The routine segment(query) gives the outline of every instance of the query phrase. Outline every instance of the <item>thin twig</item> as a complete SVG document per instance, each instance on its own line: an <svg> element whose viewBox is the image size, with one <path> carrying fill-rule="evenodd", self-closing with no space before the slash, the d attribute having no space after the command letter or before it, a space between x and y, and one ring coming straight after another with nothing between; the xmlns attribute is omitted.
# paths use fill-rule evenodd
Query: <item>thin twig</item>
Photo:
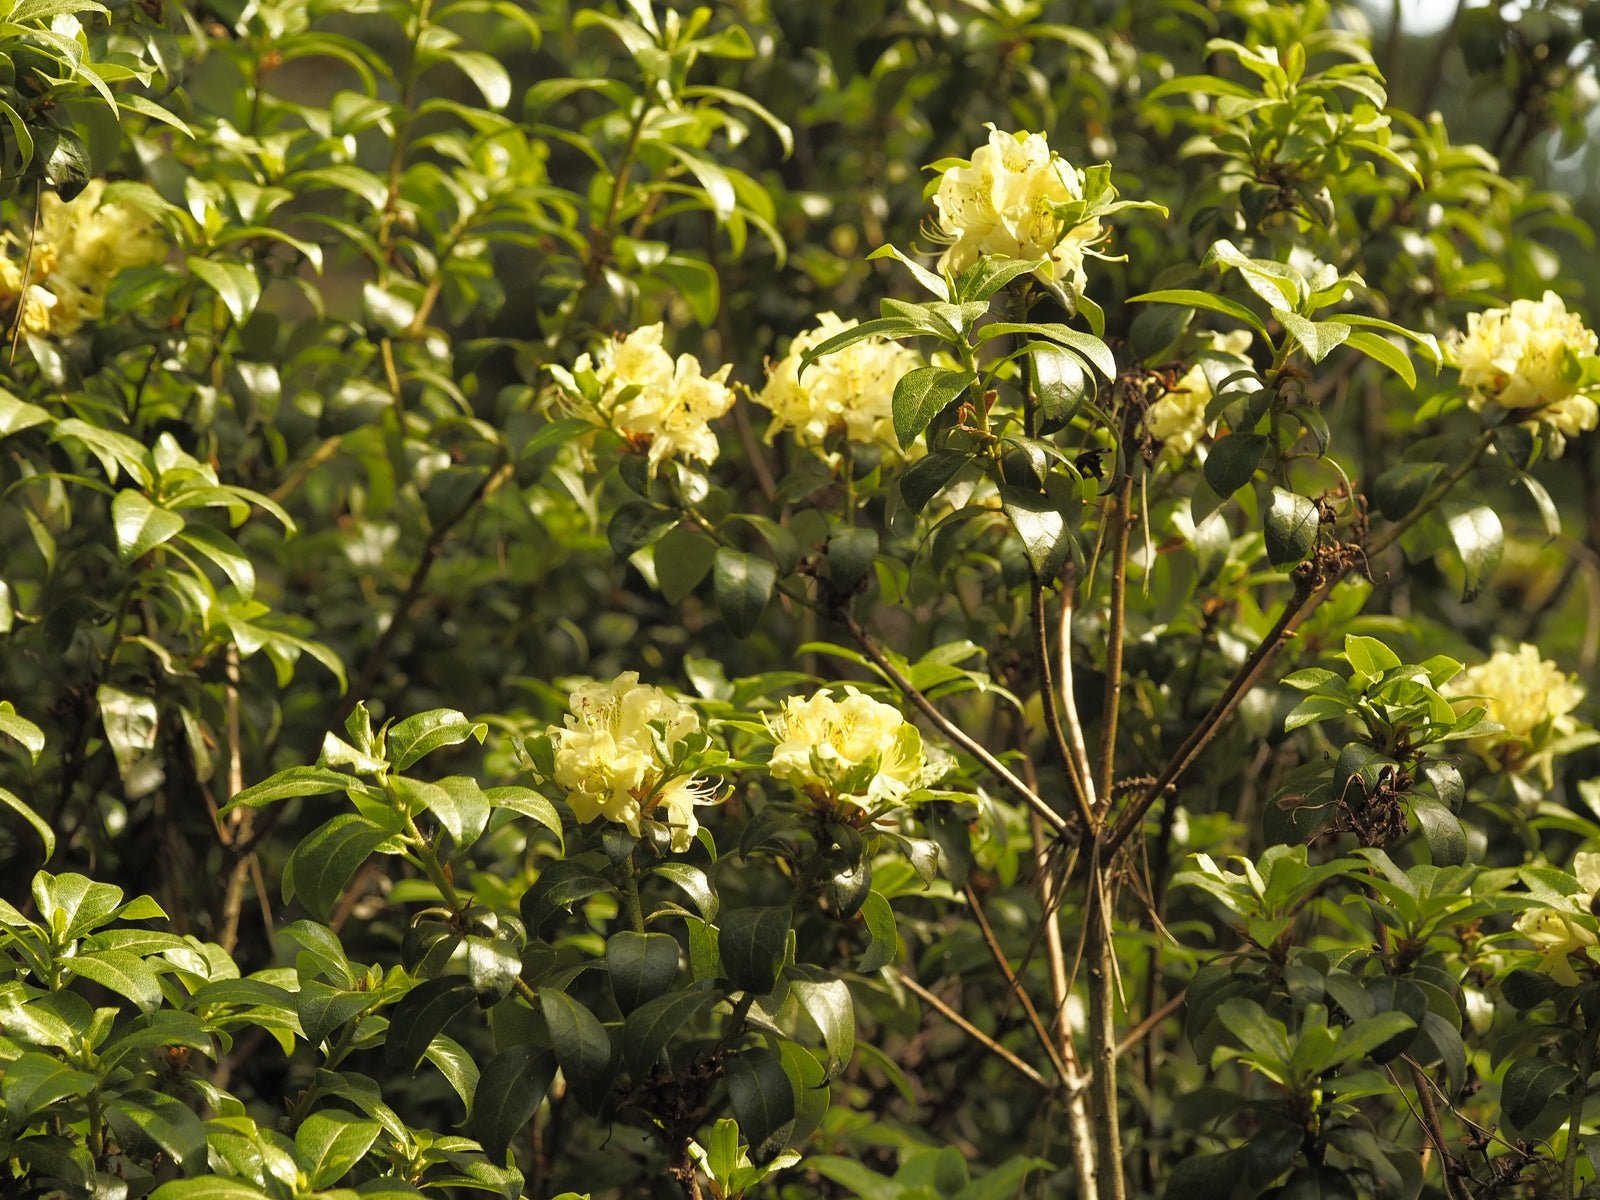
<svg viewBox="0 0 1600 1200"><path fill-rule="evenodd" d="M1087 749L1077 705L1072 660L1072 621L1075 604L1076 586L1075 568L1070 568L1063 585L1058 622L1059 688L1064 721L1074 761L1073 770L1081 779L1091 810L1095 807L1096 799Z"/></svg>
<svg viewBox="0 0 1600 1200"><path fill-rule="evenodd" d="M969 1021L957 1011L909 976L902 974L899 979L912 992L932 1007L948 1020L1022 1075L1042 1088L1049 1090L1051 1086L1047 1080L1023 1060Z"/></svg>
<svg viewBox="0 0 1600 1200"><path fill-rule="evenodd" d="M1129 538L1133 515L1131 510L1133 477L1130 471L1125 475L1113 508L1114 526L1112 531L1111 594L1107 636L1107 661L1100 768L1097 786L1098 804L1109 809L1115 770L1115 756L1122 677L1125 625L1126 580Z"/></svg>
<svg viewBox="0 0 1600 1200"><path fill-rule="evenodd" d="M1009 990L1017 996L1032 1026L1060 1079L1069 1085L1076 1075L1069 1071L1061 1056L1060 1051L1045 1026L1026 989L1011 967L1008 959L983 911L980 898L969 882L965 888L965 895L985 942L1008 985Z"/></svg>
<svg viewBox="0 0 1600 1200"><path fill-rule="evenodd" d="M1116 1055L1120 1058L1135 1046L1146 1036L1181 1007L1186 1002L1186 989L1172 997L1124 1035L1116 1047Z"/></svg>
<svg viewBox="0 0 1600 1200"><path fill-rule="evenodd" d="M1085 829L1093 828L1094 818L1090 797L1063 725L1060 696L1054 679L1046 626L1044 590L1041 584L1033 582L1030 594L1030 614L1033 636L1033 650L1040 682L1041 704L1048 733L1057 756L1068 779Z"/></svg>
<svg viewBox="0 0 1600 1200"><path fill-rule="evenodd" d="M866 655L903 694L949 739L974 757L1057 833L1064 831L1068 824L1038 794L1007 768L991 753L935 707L925 694L914 686L886 657L875 641L848 610L840 610L838 618Z"/></svg>

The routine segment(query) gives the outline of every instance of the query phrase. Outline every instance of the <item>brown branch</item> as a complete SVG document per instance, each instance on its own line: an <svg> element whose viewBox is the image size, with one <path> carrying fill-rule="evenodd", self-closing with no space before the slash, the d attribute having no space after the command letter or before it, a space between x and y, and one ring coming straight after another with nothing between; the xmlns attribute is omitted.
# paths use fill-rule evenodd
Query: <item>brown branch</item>
<svg viewBox="0 0 1600 1200"><path fill-rule="evenodd" d="M1076 1079L1076 1072L1070 1072L1025 988L1011 966L983 911L979 896L969 882L965 888L966 898L985 942L1008 985L1009 992L1017 996L1040 1042L1062 1082L1070 1085ZM1054 917L1051 913L1048 918L1053 921Z"/></svg>
<svg viewBox="0 0 1600 1200"><path fill-rule="evenodd" d="M1178 1010L1186 1002L1186 989L1165 1002L1161 1007L1153 1012L1123 1036L1116 1046L1116 1054L1119 1058L1128 1052L1161 1023Z"/></svg>
<svg viewBox="0 0 1600 1200"><path fill-rule="evenodd" d="M1030 1081L1047 1090L1051 1089L1051 1084L1032 1067L989 1035L974 1025L957 1011L909 976L902 974L898 977L908 989L932 1007L953 1024Z"/></svg>
<svg viewBox="0 0 1600 1200"><path fill-rule="evenodd" d="M1112 799L1112 786L1115 776L1115 754L1121 691L1125 629L1126 580L1129 538L1133 515L1131 509L1133 476L1131 471L1125 475L1113 509L1115 523L1112 534L1111 595L1108 629L1107 662L1100 771L1096 790L1099 804L1108 809Z"/></svg>
<svg viewBox="0 0 1600 1200"><path fill-rule="evenodd" d="M1041 704L1048 733L1058 758L1067 777L1085 830L1093 828L1094 816L1084 776L1080 775L1077 761L1063 726L1060 697L1053 674L1045 619L1043 586L1036 582L1031 585L1030 610L1033 638L1033 650L1040 681Z"/></svg>

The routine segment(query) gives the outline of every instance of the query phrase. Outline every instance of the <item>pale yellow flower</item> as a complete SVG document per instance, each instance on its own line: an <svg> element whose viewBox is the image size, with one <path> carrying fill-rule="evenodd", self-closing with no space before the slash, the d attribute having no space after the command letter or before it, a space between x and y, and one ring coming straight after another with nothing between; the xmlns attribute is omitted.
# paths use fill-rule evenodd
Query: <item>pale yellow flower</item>
<svg viewBox="0 0 1600 1200"><path fill-rule="evenodd" d="M1526 771L1536 766L1548 773L1551 754L1547 744L1554 738L1573 733L1579 727L1572 713L1582 701L1585 691L1551 661L1543 660L1536 646L1524 642L1515 650L1498 650L1483 662L1466 668L1446 686L1459 711L1482 705L1487 719L1505 727L1503 732L1472 740L1472 747L1492 766L1510 771Z"/></svg>
<svg viewBox="0 0 1600 1200"><path fill-rule="evenodd" d="M1567 438L1594 428L1600 420L1600 388L1585 379L1585 371L1596 361L1600 340L1578 315L1568 312L1562 299L1550 290L1539 300L1516 300L1508 307L1468 315L1467 332L1453 334L1450 344L1463 387L1469 388L1468 403L1476 412L1489 402L1525 417L1528 427L1545 427L1552 457L1560 455Z"/></svg>
<svg viewBox="0 0 1600 1200"><path fill-rule="evenodd" d="M859 324L827 312L819 314L817 327L794 337L787 355L771 368L767 383L755 399L774 414L767 436L770 441L780 429L788 429L797 443L823 453L830 435L842 434L849 442L899 451L892 418L892 398L899 379L923 363L913 350L877 336L853 343L812 363L801 377L799 369L802 355L820 343Z"/></svg>
<svg viewBox="0 0 1600 1200"><path fill-rule="evenodd" d="M946 169L933 199L938 212L938 231L950 243L938 263L940 270L956 275L982 256L1049 260L1034 274L1046 281L1063 283L1081 294L1086 284L1084 257L1104 237L1104 230L1096 218L1067 229L1051 206L1083 199L1083 173L1051 151L1043 134L1001 132L991 125L988 143L974 151L971 161Z"/></svg>
<svg viewBox="0 0 1600 1200"><path fill-rule="evenodd" d="M726 365L710 377L704 375L698 359L686 353L675 360L663 347L663 326L659 323L638 329L602 348L594 359L585 353L574 366L573 375L593 374L599 388L598 408L586 415L646 448L652 469L667 457L683 457L709 464L716 460L720 446L708 422L729 412L735 394L724 384L731 368Z"/></svg>
<svg viewBox="0 0 1600 1200"><path fill-rule="evenodd" d="M693 807L712 800L716 784L706 780L669 774L672 749L701 727L696 710L655 686L640 684L637 672L624 672L611 683L588 683L571 693L565 725L548 730L554 756L554 783L567 790L567 801L577 819L586 824L602 817L625 826L634 836L640 835L642 820L664 806L674 851L686 851L698 827Z"/></svg>
<svg viewBox="0 0 1600 1200"><path fill-rule="evenodd" d="M1198 362L1184 374L1175 387L1150 406L1146 419L1150 435L1161 440L1176 457L1186 457L1207 432L1206 411L1214 397L1210 381ZM1241 358L1247 354L1252 340L1249 331L1236 331L1226 334L1212 334L1207 349Z"/></svg>
<svg viewBox="0 0 1600 1200"><path fill-rule="evenodd" d="M1575 908L1570 912L1554 908L1530 909L1519 916L1514 925L1515 930L1544 952L1536 970L1549 974L1564 986L1576 986L1580 981L1569 959L1576 955L1592 966L1593 962L1586 953L1587 948L1600 943L1595 933L1574 919ZM1586 852L1575 855L1574 872L1583 890L1568 900L1588 913L1596 894L1600 892L1600 854Z"/></svg>
<svg viewBox="0 0 1600 1200"><path fill-rule="evenodd" d="M27 239L6 235L7 256L0 267L0 297L14 306L22 292L24 261L28 286L20 301L23 306L23 328L30 333L66 336L103 317L106 293L116 276L128 268L161 261L168 251L155 223L139 210L118 201L104 201L105 182L95 179L70 203L48 193L41 201L30 260L27 251Z"/></svg>
<svg viewBox="0 0 1600 1200"><path fill-rule="evenodd" d="M919 732L898 710L844 685L841 696L826 688L807 698L788 697L777 714L766 721L777 742L768 767L771 774L815 799L848 802L864 809L899 802L926 779L928 768Z"/></svg>

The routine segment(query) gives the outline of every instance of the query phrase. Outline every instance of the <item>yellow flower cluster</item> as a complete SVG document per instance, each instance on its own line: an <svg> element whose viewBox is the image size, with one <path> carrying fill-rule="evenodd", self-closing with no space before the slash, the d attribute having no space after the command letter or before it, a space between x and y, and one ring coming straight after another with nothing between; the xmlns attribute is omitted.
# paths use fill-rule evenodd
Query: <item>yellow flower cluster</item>
<svg viewBox="0 0 1600 1200"><path fill-rule="evenodd" d="M30 334L66 336L103 316L106 292L114 278L127 268L162 261L168 249L152 219L137 210L117 201L102 202L106 183L95 179L70 203L50 193L42 199L30 259L27 239L6 234L7 255L0 256L0 304L13 308L20 303L22 329Z"/></svg>
<svg viewBox="0 0 1600 1200"><path fill-rule="evenodd" d="M768 441L781 429L789 429L798 444L822 452L830 435L842 434L849 442L899 451L892 421L892 397L899 379L922 363L915 351L883 338L874 337L853 343L810 364L802 379L799 369L802 355L820 343L859 324L854 320L842 320L832 312L820 313L816 327L795 337L786 356L770 369L767 384L755 399L773 413Z"/></svg>
<svg viewBox="0 0 1600 1200"><path fill-rule="evenodd" d="M1594 372L1600 371L1600 339L1555 293L1548 290L1540 300L1516 300L1508 307L1469 315L1466 333L1456 332L1450 342L1463 387L1471 389L1467 402L1476 412L1489 402L1527 417L1527 425L1546 427L1553 457L1560 454L1567 438L1594 428L1600 420L1600 385Z"/></svg>
<svg viewBox="0 0 1600 1200"><path fill-rule="evenodd" d="M1493 765L1509 770L1524 770L1543 763L1548 771L1549 752L1547 745L1551 738L1575 732L1578 722L1570 715L1583 699L1585 691L1562 672L1553 661L1543 660L1536 646L1524 643L1514 651L1498 650L1484 662L1467 668L1447 686L1459 710L1482 704L1487 719L1504 727L1504 732L1473 740L1473 748Z"/></svg>
<svg viewBox="0 0 1600 1200"><path fill-rule="evenodd" d="M1514 929L1544 953L1537 968L1565 986L1576 986L1580 981L1570 961L1571 956L1579 956L1592 968L1595 964L1586 953L1587 949L1600 943L1595 932L1573 918L1576 913L1553 908L1527 910L1515 921ZM1600 889L1600 853L1578 853L1574 859L1574 873L1583 889L1573 898L1587 913Z"/></svg>
<svg viewBox="0 0 1600 1200"><path fill-rule="evenodd" d="M1187 457L1207 431L1206 411L1214 396L1210 382L1200 364L1195 364L1183 375L1175 388L1156 401L1147 412L1147 425L1150 435L1159 439L1178 457ZM1226 334L1213 334L1207 348L1213 352L1241 357L1247 354L1252 340L1249 331L1237 331Z"/></svg>
<svg viewBox="0 0 1600 1200"><path fill-rule="evenodd" d="M776 743L768 771L817 801L846 802L865 809L898 803L927 777L928 769L919 731L896 709L844 685L841 696L826 688L807 698L788 697L777 715L766 719Z"/></svg>
<svg viewBox="0 0 1600 1200"><path fill-rule="evenodd" d="M655 686L640 684L637 672L621 673L613 683L588 683L571 694L564 726L548 729L554 755L554 782L567 790L567 801L579 821L587 824L602 816L639 835L642 820L664 807L674 852L686 851L698 827L694 806L712 801L717 786L712 781L670 774L671 760L662 757L701 727L696 710Z"/></svg>
<svg viewBox="0 0 1600 1200"><path fill-rule="evenodd" d="M584 353L574 365L574 376L592 375L600 392L595 410L585 414L647 449L652 468L668 457L685 457L709 464L717 459L720 445L708 422L729 412L735 397L725 383L730 369L727 365L711 376L704 376L699 361L690 354L680 355L675 361L663 347L663 326L659 323L638 329L601 349L596 360Z"/></svg>
<svg viewBox="0 0 1600 1200"><path fill-rule="evenodd" d="M934 197L940 234L950 243L938 263L941 270L955 275L983 256L1049 260L1035 274L1045 281L1063 283L1080 294L1085 286L1084 254L1106 234L1097 218L1069 228L1052 207L1083 199L1083 173L1052 152L1044 135L1000 132L991 125L988 143L975 151L970 161L944 170Z"/></svg>

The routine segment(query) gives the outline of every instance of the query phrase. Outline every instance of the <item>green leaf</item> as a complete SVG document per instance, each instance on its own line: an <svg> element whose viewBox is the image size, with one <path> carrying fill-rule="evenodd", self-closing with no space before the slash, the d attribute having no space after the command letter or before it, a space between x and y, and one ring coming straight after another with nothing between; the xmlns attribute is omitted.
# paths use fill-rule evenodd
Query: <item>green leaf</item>
<svg viewBox="0 0 1600 1200"><path fill-rule="evenodd" d="M836 595L845 596L853 593L868 575L879 549L879 535L876 529L868 527L844 526L831 531L827 540L825 554L829 586Z"/></svg>
<svg viewBox="0 0 1600 1200"><path fill-rule="evenodd" d="M112 503L111 509L119 559L125 564L132 562L157 546L169 540L185 527L184 517L152 503L142 492L126 489L119 492Z"/></svg>
<svg viewBox="0 0 1600 1200"><path fill-rule="evenodd" d="M336 816L306 836L296 847L285 864L283 876L283 891L285 903L297 897L318 920L327 921L345 886L355 872L380 845L392 836L391 832L358 813L345 812Z"/></svg>
<svg viewBox="0 0 1600 1200"><path fill-rule="evenodd" d="M176 1180L161 1185L151 1195L150 1200L273 1200L269 1193L242 1180L217 1176Z"/></svg>
<svg viewBox="0 0 1600 1200"><path fill-rule="evenodd" d="M495 1055L483 1069L474 1094L470 1118L467 1124L467 1132L481 1143L492 1160L503 1161L511 1142L528 1127L554 1078L556 1062L552 1051L524 1044L509 1048Z"/></svg>
<svg viewBox="0 0 1600 1200"><path fill-rule="evenodd" d="M465 939L467 950L467 977L483 1002L490 1002L502 999L511 991L520 975L522 966L519 948L507 939L468 935Z"/></svg>
<svg viewBox="0 0 1600 1200"><path fill-rule="evenodd" d="M973 460L973 456L963 452L938 450L929 453L912 464L899 479L900 492L908 508L914 513L920 513L963 467Z"/></svg>
<svg viewBox="0 0 1600 1200"><path fill-rule="evenodd" d="M670 604L679 604L690 595L711 570L718 548L714 540L699 532L680 525L665 534L654 546L653 560L656 573L656 581L663 597Z"/></svg>
<svg viewBox="0 0 1600 1200"><path fill-rule="evenodd" d="M647 1001L626 1016L621 1031L621 1050L629 1073L637 1083L648 1076L673 1036L683 1025L713 1007L721 998L715 991L674 991Z"/></svg>
<svg viewBox="0 0 1600 1200"><path fill-rule="evenodd" d="M1504 534L1501 522L1494 510L1486 505L1469 505L1452 503L1443 506L1446 525L1465 568L1463 601L1471 601L1478 596L1497 571L1504 550Z"/></svg>
<svg viewBox="0 0 1600 1200"><path fill-rule="evenodd" d="M838 1078L848 1066L854 1052L855 1040L855 1024L854 1009L849 989L844 982L815 967L797 965L786 972L790 988L821 1034L827 1055L826 1078L830 1082Z"/></svg>
<svg viewBox="0 0 1600 1200"><path fill-rule="evenodd" d="M109 949L82 953L66 961L66 967L77 977L88 980L130 1000L143 1012L153 1012L161 1006L163 999L156 971L142 957L124 950Z"/></svg>
<svg viewBox="0 0 1600 1200"><path fill-rule="evenodd" d="M627 558L638 550L655 542L668 530L677 525L680 518L677 513L643 501L628 501L617 508L607 527L607 537L613 551L619 558Z"/></svg>
<svg viewBox="0 0 1600 1200"><path fill-rule="evenodd" d="M4 389L0 389L0 438L7 437L24 429L47 423L51 420L49 412L41 407L23 401Z"/></svg>
<svg viewBox="0 0 1600 1200"><path fill-rule="evenodd" d="M592 1114L599 1114L616 1070L617 1062L611 1042L603 1025L588 1009L563 992L545 987L539 994L540 1008L547 1022L555 1056L578 1103Z"/></svg>
<svg viewBox="0 0 1600 1200"><path fill-rule="evenodd" d="M895 962L899 956L901 945L897 924L890 902L881 894L876 891L869 893L861 909L861 915L871 939L869 946L855 969L862 974L869 974Z"/></svg>
<svg viewBox="0 0 1600 1200"><path fill-rule="evenodd" d="M1266 549L1271 563L1280 568L1291 566L1309 556L1315 547L1319 526L1318 510L1315 501L1274 486L1264 520Z"/></svg>
<svg viewBox="0 0 1600 1200"><path fill-rule="evenodd" d="M431 1043L449 1021L475 1001L477 993L469 982L460 978L439 978L419 983L403 996L393 1008L383 1056L389 1065L407 1072L415 1071Z"/></svg>
<svg viewBox="0 0 1600 1200"><path fill-rule="evenodd" d="M884 258L892 258L905 266L923 287L942 301L948 301L950 297L950 288L946 281L938 275L926 269L892 245L887 244L877 248L866 256L869 261ZM973 298L986 299L986 295Z"/></svg>
<svg viewBox="0 0 1600 1200"><path fill-rule="evenodd" d="M317 980L307 979L301 982L299 991L294 994L295 1009L306 1040L314 1047L319 1047L333 1032L370 1008L378 1001L371 993L342 990Z"/></svg>
<svg viewBox="0 0 1600 1200"><path fill-rule="evenodd" d="M87 1096L101 1082L95 1075L74 1068L51 1055L29 1050L10 1061L0 1079L0 1097L10 1122L24 1127L32 1114L67 1098Z"/></svg>
<svg viewBox="0 0 1600 1200"><path fill-rule="evenodd" d="M1048 496L1012 485L1002 485L999 490L1003 510L1020 539L1035 580L1044 583L1053 582L1059 575L1071 552L1074 531L1069 525L1066 516Z"/></svg>
<svg viewBox="0 0 1600 1200"><path fill-rule="evenodd" d="M1042 258L1030 260L1014 259L984 255L959 275L955 282L955 300L960 301L987 300L1004 287L1019 277L1030 275L1050 260Z"/></svg>
<svg viewBox="0 0 1600 1200"><path fill-rule="evenodd" d="M1407 354L1386 339L1374 333L1358 330L1348 334L1345 344L1388 368L1396 374L1411 388L1416 388L1417 380L1415 368Z"/></svg>
<svg viewBox="0 0 1600 1200"><path fill-rule="evenodd" d="M783 1149L796 1115L796 1100L793 1085L778 1059L766 1049L756 1048L731 1056L725 1063L727 1085L732 1108L741 1130L750 1143L750 1157L754 1163L765 1163L773 1158Z"/></svg>
<svg viewBox="0 0 1600 1200"><path fill-rule="evenodd" d="M92 880L80 874L69 872L54 876L42 871L33 878L32 892L42 923L53 932L58 945L74 941L110 921L121 904L124 894L121 888Z"/></svg>
<svg viewBox="0 0 1600 1200"><path fill-rule="evenodd" d="M254 270L243 263L191 258L188 264L190 272L217 293L236 324L243 325L253 313L261 295L261 284Z"/></svg>
<svg viewBox="0 0 1600 1200"><path fill-rule="evenodd" d="M482 743L488 731L487 725L481 722L471 722L459 711L442 708L428 711L403 719L389 728L387 736L388 757L394 770L403 771L425 756L440 748L458 744L472 738Z"/></svg>
<svg viewBox="0 0 1600 1200"><path fill-rule="evenodd" d="M911 370L897 382L892 399L893 421L898 443L904 449L910 446L934 418L978 380L976 372L929 366Z"/></svg>
<svg viewBox="0 0 1600 1200"><path fill-rule="evenodd" d="M1205 291L1186 289L1166 289L1136 295L1129 298L1128 303L1157 303L1178 305L1218 312L1245 323L1265 339L1268 335L1265 323L1253 311L1236 301Z"/></svg>
<svg viewBox="0 0 1600 1200"><path fill-rule="evenodd" d="M520 900L520 912L530 934L538 935L549 920L559 912L590 896L613 890L612 884L587 864L572 860L559 860L546 867Z"/></svg>
<svg viewBox="0 0 1600 1200"><path fill-rule="evenodd" d="M237 794L221 811L223 816L240 807L257 808L286 799L332 794L361 786L356 777L319 766L295 766L279 772Z"/></svg>
<svg viewBox="0 0 1600 1200"><path fill-rule="evenodd" d="M1571 1067L1538 1057L1516 1059L1507 1070L1501 1084L1501 1108L1508 1120L1519 1129L1531 1124L1554 1099L1565 1094L1576 1080Z"/></svg>
<svg viewBox="0 0 1600 1200"><path fill-rule="evenodd" d="M46 821L19 798L5 788L0 788L0 805L10 809L32 828L44 844L46 861L54 855L56 844L55 834Z"/></svg>
<svg viewBox="0 0 1600 1200"><path fill-rule="evenodd" d="M1092 380L1083 367L1077 354L1040 344L1031 352L1034 390L1039 404L1040 429L1047 432L1063 428L1074 417L1093 388Z"/></svg>
<svg viewBox="0 0 1600 1200"><path fill-rule="evenodd" d="M206 1162L205 1130L198 1118L180 1099L141 1089L121 1092L106 1102L103 1114L125 1149L159 1150L181 1168L198 1171Z"/></svg>
<svg viewBox="0 0 1600 1200"><path fill-rule="evenodd" d="M803 352L799 372L802 377L806 368L819 359L857 342L873 337L882 337L894 340L915 336L923 332L916 323L901 317L888 318L878 318L862 322L835 334Z"/></svg>
<svg viewBox="0 0 1600 1200"><path fill-rule="evenodd" d="M1269 444L1268 436L1254 433L1232 433L1221 438L1212 446L1204 464L1204 477L1218 496L1227 497L1251 481Z"/></svg>
<svg viewBox="0 0 1600 1200"><path fill-rule="evenodd" d="M719 547L715 552L713 576L713 593L718 609L730 631L738 638L747 637L756 629L770 599L776 583L776 569L770 561L726 547Z"/></svg>
<svg viewBox="0 0 1600 1200"><path fill-rule="evenodd" d="M1313 363L1320 363L1329 353L1347 340L1352 332L1351 326L1336 320L1314 321L1283 308L1274 307L1271 312L1307 354Z"/></svg>
<svg viewBox="0 0 1600 1200"><path fill-rule="evenodd" d="M715 921L719 906L717 895L706 873L698 867L683 863L664 863L652 868L650 873L668 879L688 894L705 921Z"/></svg>
<svg viewBox="0 0 1600 1200"><path fill-rule="evenodd" d="M675 938L666 933L645 933L623 930L612 934L606 941L605 956L612 992L620 1010L627 1015L650 999L666 992L671 986L679 971L679 944Z"/></svg>
<svg viewBox="0 0 1600 1200"><path fill-rule="evenodd" d="M10 702L0 701L0 733L21 743L28 752L31 761L36 764L46 744L45 735L38 725L20 716Z"/></svg>
<svg viewBox="0 0 1600 1200"><path fill-rule="evenodd" d="M1457 866L1466 862L1468 849L1465 831L1460 820L1445 805L1430 799L1413 797L1411 807L1429 849L1434 866Z"/></svg>
<svg viewBox="0 0 1600 1200"><path fill-rule="evenodd" d="M1415 509L1444 470L1444 464L1437 462L1413 462L1400 464L1381 473L1374 483L1373 495L1380 512L1391 520L1399 520Z"/></svg>
<svg viewBox="0 0 1600 1200"><path fill-rule="evenodd" d="M789 932L793 922L793 910L787 906L738 908L724 912L718 924L720 954L728 978L733 987L761 994L773 991L786 954Z"/></svg>
<svg viewBox="0 0 1600 1200"><path fill-rule="evenodd" d="M381 1123L334 1109L313 1112L303 1120L295 1133L295 1146L301 1151L311 1186L318 1189L332 1187L361 1161L382 1131Z"/></svg>
<svg viewBox="0 0 1600 1200"><path fill-rule="evenodd" d="M158 732L158 716L155 701L148 696L136 694L108 685L101 685L96 692L103 728L125 786L133 795L144 795L160 782L159 765L153 770L147 758L156 747Z"/></svg>
<svg viewBox="0 0 1600 1200"><path fill-rule="evenodd" d="M1117 374L1116 360L1109 347L1098 337L1058 323L996 322L982 327L978 335L978 342L986 342L996 337L1014 334L1053 341L1071 350L1093 366L1107 379L1114 379Z"/></svg>

